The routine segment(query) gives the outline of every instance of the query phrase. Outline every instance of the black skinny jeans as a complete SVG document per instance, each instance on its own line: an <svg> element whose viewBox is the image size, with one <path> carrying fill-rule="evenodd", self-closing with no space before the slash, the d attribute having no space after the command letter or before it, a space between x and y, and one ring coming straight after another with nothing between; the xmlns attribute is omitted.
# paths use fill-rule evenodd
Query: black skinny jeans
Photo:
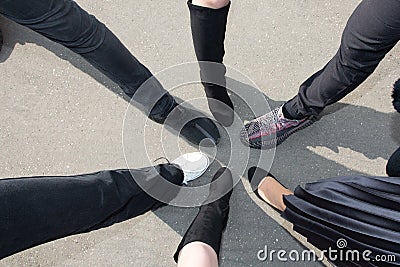
<svg viewBox="0 0 400 267"><path fill-rule="evenodd" d="M297 119L301 119L311 115L317 115L328 105L337 102L356 88L372 74L380 62L385 56L396 44L400 38L400 0L363 0L350 17L342 36L341 45L337 53L328 63L324 68L313 75L301 85L299 92L296 96L285 104L284 107L290 117Z"/></svg>
<svg viewBox="0 0 400 267"><path fill-rule="evenodd" d="M110 30L93 16L89 14L76 3L71 0L0 0L0 13L10 19L37 32L53 41L62 45L80 55L121 87L128 96L132 97L141 85L147 80L152 77L152 73L131 54L128 50ZM156 79L151 79L150 83L146 85L146 92L139 95L135 99L143 110L150 118L163 116L170 111L175 102L171 95L167 93Z"/></svg>
<svg viewBox="0 0 400 267"><path fill-rule="evenodd" d="M0 259L34 246L66 236L90 231L111 225L140 215L148 211L157 209L165 204L149 196L135 181L140 181L141 187L146 187L146 191L158 194L165 200L171 200L179 193L174 191L162 192L167 182L181 185L183 181L183 172L174 165L165 164L136 170L124 170L104 171L90 174L71 176L49 177L39 177L0 179Z"/></svg>

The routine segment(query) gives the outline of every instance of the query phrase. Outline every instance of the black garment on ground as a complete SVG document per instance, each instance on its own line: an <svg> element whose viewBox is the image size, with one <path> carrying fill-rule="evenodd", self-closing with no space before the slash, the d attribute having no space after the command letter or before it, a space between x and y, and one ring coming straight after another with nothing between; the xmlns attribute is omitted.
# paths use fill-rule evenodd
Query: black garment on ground
<svg viewBox="0 0 400 267"><path fill-rule="evenodd" d="M305 189L297 187L293 195L283 197L287 207L281 216L294 224L294 230L306 237L308 241L321 250L338 249L337 242L340 238L347 241L346 249L357 250L361 253L366 250L372 251L370 258L374 259L377 255L396 255L396 262L386 263L374 261L362 261L362 254L359 261L339 261L340 257L334 263L338 266L400 266L400 177L371 177L357 176L355 177L344 177L327 179L312 183L306 184Z"/></svg>

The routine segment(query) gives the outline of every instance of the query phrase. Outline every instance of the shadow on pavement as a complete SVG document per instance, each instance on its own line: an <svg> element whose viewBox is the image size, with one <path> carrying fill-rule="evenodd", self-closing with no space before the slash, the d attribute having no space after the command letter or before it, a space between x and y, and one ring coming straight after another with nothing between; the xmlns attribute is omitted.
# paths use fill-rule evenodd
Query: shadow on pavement
<svg viewBox="0 0 400 267"><path fill-rule="evenodd" d="M353 169L315 152L316 148L328 149L331 153L336 154L343 148L359 154L371 160L382 158L386 160L397 147L393 146L393 142L400 143L400 114L388 114L376 111L370 108L359 106L339 103L326 108L320 121L288 138L284 143L277 148L272 171L287 187L293 189L298 185L324 178L347 175L364 175L369 173ZM305 248L298 242L273 219L266 214L250 197L243 184L239 183L236 187L231 202L231 209L228 227L223 239L221 262L221 266L283 266L288 264L276 261L271 263L257 261L257 252L267 245L269 249L279 250L284 249L288 251L294 249L300 251ZM129 102L129 98L125 96L120 88L78 55L67 49L46 39L39 35L0 16L5 42L3 49L0 55L0 63L5 65L16 44L34 43L45 48L64 60L68 61L75 67L88 74L94 79L124 99ZM187 208L166 207L154 212L157 216L174 230L182 236L197 213L197 209ZM248 105L233 95L235 107L242 120L249 120L261 114L253 114ZM229 161L229 154L222 147L222 152L217 154L217 159L223 164ZM248 167L252 166L257 163L260 152L252 149ZM202 179L210 180L219 165L214 162ZM228 82L245 90L258 90L229 78ZM290 266L319 266L321 263L299 262L290 264ZM272 109L284 102L275 101L265 96Z"/></svg>
<svg viewBox="0 0 400 267"><path fill-rule="evenodd" d="M366 107L339 103L329 107L324 111L320 120L311 126L293 135L277 148L273 166L271 171L288 187L294 189L297 185L315 181L322 178L353 175L369 175L368 171L356 170L314 152L311 148L319 148L328 149L333 153L339 153L341 149L347 149L370 160L381 159L387 160L397 147L393 145L393 141L400 143L400 115L394 112L387 114ZM269 249L279 250L283 249L287 251L294 250L301 251L305 248L257 205L250 197L243 184L239 183L235 188L231 203L230 220L223 240L221 260L221 266L264 266L268 263L257 260L257 252L267 245ZM190 209L167 207L155 212L156 215L182 236L197 213L197 209ZM252 115L247 106L239 99L232 97L236 108L243 120L250 120ZM290 266L318 266L322 264L314 262L292 262ZM248 168L257 161L259 150L252 150ZM281 105L282 101L276 101L266 98L272 108ZM268 264L272 266L282 266L288 263L276 261ZM210 179L215 170L210 171L201 179ZM246 87L246 85L237 82L236 86ZM222 162L228 162L226 158L218 158ZM352 160L350 156L348 160L350 165ZM385 170L377 170L379 174Z"/></svg>

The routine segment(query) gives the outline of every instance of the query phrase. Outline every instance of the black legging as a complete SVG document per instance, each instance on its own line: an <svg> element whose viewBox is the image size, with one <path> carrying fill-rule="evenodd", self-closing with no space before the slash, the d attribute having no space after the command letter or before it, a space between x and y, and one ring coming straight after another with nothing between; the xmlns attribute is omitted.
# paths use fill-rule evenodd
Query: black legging
<svg viewBox="0 0 400 267"><path fill-rule="evenodd" d="M129 219L155 209L165 204L149 196L135 181L140 181L140 185L153 193L162 192L168 182L181 185L183 181L183 172L174 165L167 164L135 170L125 170L103 171L91 174L71 176L18 178L0 179L0 259L34 246L56 239L70 235L89 231L108 226L114 223ZM169 191L162 194L164 200L172 200L178 192Z"/></svg>

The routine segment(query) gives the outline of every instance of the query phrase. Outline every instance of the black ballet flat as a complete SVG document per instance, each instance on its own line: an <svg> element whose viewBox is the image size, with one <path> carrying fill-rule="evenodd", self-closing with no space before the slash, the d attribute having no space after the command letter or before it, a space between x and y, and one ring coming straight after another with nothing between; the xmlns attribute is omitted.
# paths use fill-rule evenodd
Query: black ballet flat
<svg viewBox="0 0 400 267"><path fill-rule="evenodd" d="M286 188L283 184L278 181L275 176L263 169L259 167L253 166L255 167L251 167L248 171L248 179L252 187L253 193L261 200L266 203L276 211L280 213L282 213L282 211L281 211L275 207L268 201L267 201L260 196L258 192L258 187L260 183L265 177L269 176L273 178L284 187ZM253 189L253 185L256 185L255 189Z"/></svg>

